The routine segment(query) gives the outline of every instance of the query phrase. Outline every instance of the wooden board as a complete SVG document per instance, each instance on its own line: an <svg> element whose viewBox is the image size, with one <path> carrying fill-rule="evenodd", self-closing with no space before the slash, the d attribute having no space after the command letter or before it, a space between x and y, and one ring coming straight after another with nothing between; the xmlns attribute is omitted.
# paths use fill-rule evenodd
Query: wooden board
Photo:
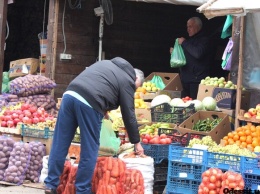
<svg viewBox="0 0 260 194"><path fill-rule="evenodd" d="M24 183L23 186L33 188L40 189L44 189L45 187L44 188L44 183Z"/></svg>
<svg viewBox="0 0 260 194"><path fill-rule="evenodd" d="M0 185L12 186L16 186L16 184L3 181L0 181Z"/></svg>

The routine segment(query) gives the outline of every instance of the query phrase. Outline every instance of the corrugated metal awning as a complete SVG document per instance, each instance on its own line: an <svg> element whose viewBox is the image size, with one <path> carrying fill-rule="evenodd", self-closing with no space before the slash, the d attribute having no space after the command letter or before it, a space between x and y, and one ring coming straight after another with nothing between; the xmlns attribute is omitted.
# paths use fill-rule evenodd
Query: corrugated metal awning
<svg viewBox="0 0 260 194"><path fill-rule="evenodd" d="M205 3L198 8L197 7L197 11L204 14L208 19L218 16L233 15L237 16L240 15L240 16L245 15L248 13L256 12L260 11L260 1L258 0L209 0L207 1L209 2Z"/></svg>

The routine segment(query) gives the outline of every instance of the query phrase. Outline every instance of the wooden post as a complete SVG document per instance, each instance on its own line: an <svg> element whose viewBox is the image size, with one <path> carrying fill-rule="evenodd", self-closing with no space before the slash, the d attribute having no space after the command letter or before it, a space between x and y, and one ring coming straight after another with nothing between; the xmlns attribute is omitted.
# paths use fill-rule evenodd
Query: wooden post
<svg viewBox="0 0 260 194"><path fill-rule="evenodd" d="M244 38L245 20L245 16L241 16L240 25L240 29L239 54L239 63L238 70L237 85L236 102L236 112L235 125L235 129L239 127L239 122L238 118L240 110L241 104L242 87L243 77L243 68L244 44Z"/></svg>
<svg viewBox="0 0 260 194"><path fill-rule="evenodd" d="M4 50L5 46L6 28L7 10L7 4L8 0L1 0L0 3L0 35L0 81L0 94L2 90L2 79L4 64Z"/></svg>

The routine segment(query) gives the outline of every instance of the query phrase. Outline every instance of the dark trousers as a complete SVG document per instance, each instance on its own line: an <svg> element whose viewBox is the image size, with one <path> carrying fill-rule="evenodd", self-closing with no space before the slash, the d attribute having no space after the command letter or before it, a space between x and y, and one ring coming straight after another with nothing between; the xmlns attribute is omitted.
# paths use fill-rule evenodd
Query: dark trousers
<svg viewBox="0 0 260 194"><path fill-rule="evenodd" d="M80 130L81 143L80 162L79 162L75 185L77 194L91 194L91 184L92 178L98 155L100 132L103 115L75 98L69 95L64 95L62 101L58 116L54 133L53 142L49 158L48 165L48 176L45 180L46 187L51 188L57 188L59 184L59 176L62 174L66 157L77 127L79 126Z"/></svg>
<svg viewBox="0 0 260 194"><path fill-rule="evenodd" d="M184 83L182 84L183 90L181 94L182 98L188 96L192 98L193 99L197 99L197 95L198 91L199 83Z"/></svg>

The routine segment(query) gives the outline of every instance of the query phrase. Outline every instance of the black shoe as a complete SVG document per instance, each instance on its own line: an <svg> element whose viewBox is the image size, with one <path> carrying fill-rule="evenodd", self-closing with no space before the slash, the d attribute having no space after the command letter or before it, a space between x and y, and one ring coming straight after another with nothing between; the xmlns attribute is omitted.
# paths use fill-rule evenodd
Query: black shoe
<svg viewBox="0 0 260 194"><path fill-rule="evenodd" d="M45 190L45 194L58 194L56 190L57 189L50 189L46 188Z"/></svg>

